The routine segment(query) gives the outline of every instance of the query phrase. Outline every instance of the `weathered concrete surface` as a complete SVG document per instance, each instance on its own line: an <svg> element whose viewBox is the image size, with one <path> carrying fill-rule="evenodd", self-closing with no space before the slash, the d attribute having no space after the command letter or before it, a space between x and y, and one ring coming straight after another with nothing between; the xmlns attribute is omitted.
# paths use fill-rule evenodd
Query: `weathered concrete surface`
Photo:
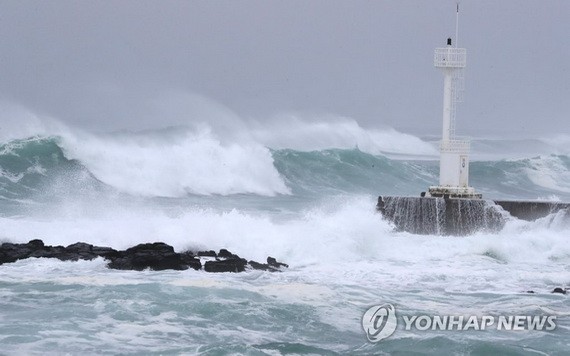
<svg viewBox="0 0 570 356"><path fill-rule="evenodd" d="M471 199L418 197L380 196L378 200L377 209L383 216L394 224L397 230L416 234L437 235L467 235L480 231L487 231L496 232L503 228L508 217L505 212L509 213L514 217L526 220L535 220L564 209L568 209L569 204L545 202L523 201L497 201L478 199Z"/></svg>
<svg viewBox="0 0 570 356"><path fill-rule="evenodd" d="M494 203L500 206L512 216L522 220L532 221L546 216L564 209L570 208L570 204L566 203L533 201L513 201L495 200Z"/></svg>

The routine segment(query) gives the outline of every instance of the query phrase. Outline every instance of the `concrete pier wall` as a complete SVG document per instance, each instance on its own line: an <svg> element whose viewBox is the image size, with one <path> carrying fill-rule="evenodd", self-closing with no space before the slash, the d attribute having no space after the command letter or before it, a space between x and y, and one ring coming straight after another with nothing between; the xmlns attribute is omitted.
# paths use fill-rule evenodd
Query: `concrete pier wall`
<svg viewBox="0 0 570 356"><path fill-rule="evenodd" d="M512 216L522 220L532 221L546 216L550 214L555 213L561 210L570 208L570 204L566 203L533 201L513 201L495 200L494 203L500 206Z"/></svg>
<svg viewBox="0 0 570 356"><path fill-rule="evenodd" d="M497 201L478 199L450 199L427 197L380 196L378 200L377 209L386 218L392 222L398 231L405 231L416 234L437 235L467 235L480 231L498 231L503 228L508 217L507 213L514 217L525 220L533 220L543 217L560 210L569 208L569 204L560 203L525 201Z"/></svg>

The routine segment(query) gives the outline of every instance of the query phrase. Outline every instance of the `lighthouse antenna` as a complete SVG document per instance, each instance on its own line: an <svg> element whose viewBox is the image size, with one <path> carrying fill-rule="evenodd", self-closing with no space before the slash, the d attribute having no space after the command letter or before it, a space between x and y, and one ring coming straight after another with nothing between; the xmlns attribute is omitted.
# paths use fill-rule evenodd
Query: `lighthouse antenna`
<svg viewBox="0 0 570 356"><path fill-rule="evenodd" d="M459 0L456 4L456 25L455 42L455 46L457 49L458 45L458 37L459 19Z"/></svg>

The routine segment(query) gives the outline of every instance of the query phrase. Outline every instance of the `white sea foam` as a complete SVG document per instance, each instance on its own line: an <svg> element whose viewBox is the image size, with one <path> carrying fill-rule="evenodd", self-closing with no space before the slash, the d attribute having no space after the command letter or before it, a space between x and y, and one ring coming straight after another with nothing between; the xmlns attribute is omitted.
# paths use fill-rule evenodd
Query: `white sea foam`
<svg viewBox="0 0 570 356"><path fill-rule="evenodd" d="M286 194L290 192L274 166L269 148L292 148L302 150L333 148L358 148L365 152L376 154L387 152L420 155L433 154L435 150L432 145L410 135L399 133L394 130L364 130L354 120L336 119L329 122L305 122L293 117L295 124L287 123L247 124L251 127L244 130L243 126L237 125L237 131L226 132L221 137L207 124L203 123L188 127L150 133L123 133L111 135L97 135L68 131L63 135L62 144L66 157L79 160L101 181L124 192L145 196L179 197L188 194L222 194L250 193L264 195Z"/></svg>
<svg viewBox="0 0 570 356"><path fill-rule="evenodd" d="M253 143L224 142L208 129L204 128L196 132L186 130L175 136L171 136L166 139L144 135L120 134L109 136L99 136L84 134L65 137L62 144L67 158L77 159L84 165L101 181L124 192L146 196L180 197L189 194L222 194L250 193L262 195L289 194L289 192L274 166L270 151L261 145Z"/></svg>
<svg viewBox="0 0 570 356"><path fill-rule="evenodd" d="M568 218L563 211L531 223L512 219L499 234L480 233L467 237L418 236L396 231L374 211L373 197L325 197L301 202L304 208L294 209L297 197L188 197L182 200L111 196L96 190L87 197L74 197L64 182L52 201L37 200L37 207L15 217L0 217L0 241L24 242L37 237L52 245L66 245L80 241L123 249L144 242L165 241L179 250L226 248L248 259L263 261L269 254L291 266L284 274L252 271L241 274L212 274L201 271L116 271L107 269L105 260L66 262L49 259L29 259L2 265L0 296L5 307L0 313L3 346L7 353L37 353L55 351L62 353L190 353L227 352L229 345L248 345L234 352L291 352L285 342L299 348L299 340L310 346L349 354L365 342L359 321L364 310L375 302L393 302L405 313L416 311L461 315L485 312L507 314L526 308L524 312L536 312L536 304L556 310L567 310L567 301L549 293L554 286L568 286L570 254ZM216 125L205 119L175 132L123 133L113 135L87 134L74 130L30 132L59 135L67 157L80 160L97 178L121 191L144 196L180 196L188 193L211 194L253 193L267 196L289 192L273 165L269 148L294 148L302 150L357 147L373 155L391 152L414 155L434 155L433 147L417 138L389 130L365 130L352 119L303 119L292 117L290 121L257 123L236 119L224 130L224 111L221 116ZM531 160L538 184L563 192L568 176L559 157ZM414 335L400 333L391 339L406 346ZM510 344L515 345L528 336L517 333L508 335ZM502 345L493 334L475 336ZM42 166L33 166L28 173L43 173ZM557 329L562 340L566 325ZM531 289L538 292L532 295L519 292ZM429 341L433 333L420 336Z"/></svg>
<svg viewBox="0 0 570 356"><path fill-rule="evenodd" d="M530 165L525 171L530 180L535 184L541 187L547 188L552 190L566 193L570 193L570 172L564 164L559 156L552 156L541 156L534 158L528 160Z"/></svg>
<svg viewBox="0 0 570 356"><path fill-rule="evenodd" d="M429 155L434 156L438 154L436 147L412 135L399 132L389 127L379 128L363 128L355 118L346 117L330 114L300 113L283 113L265 117L241 117L229 108L211 99L196 94L170 92L157 98L155 102L157 113L170 124L195 127L205 124L212 128L212 131L224 140L259 143L274 149L288 148L302 151L331 149L332 148L351 149L357 147L364 152L372 154L395 153L413 155ZM382 125L381 117L377 122Z"/></svg>
<svg viewBox="0 0 570 356"><path fill-rule="evenodd" d="M276 219L270 215L261 212L253 214L237 210L221 211L206 209L190 208L174 216L158 209L108 207L106 212L92 217L75 207L68 210L62 209L59 217L47 219L35 218L0 219L3 228L0 234L0 239L21 242L34 238L41 238L48 244L69 244L80 241L119 248L124 248L143 242L163 241L173 245L177 250L192 249L215 249L226 248L247 258L262 260L269 254L298 266L316 265L327 261L337 264L339 259L348 262L362 261L393 260L416 262L434 259L443 260L470 255L479 256L492 249L506 262L522 262L530 260L547 262L553 258L570 258L570 247L567 243L567 226L564 215L554 215L534 222L510 221L499 235L483 233L461 238L433 236L429 237L392 232L392 227L375 212L373 200L367 197L355 198L345 198L337 197L318 207L301 212L294 217Z"/></svg>
<svg viewBox="0 0 570 356"><path fill-rule="evenodd" d="M3 170L1 166L0 168L0 176L9 180L13 183L17 183L23 178L24 174L25 173L13 174L12 174Z"/></svg>
<svg viewBox="0 0 570 356"><path fill-rule="evenodd" d="M79 240L95 244L107 245L117 248L125 248L137 243L161 240L174 245L177 250L190 248L229 249L248 257L263 260L269 255L273 254L282 259L293 260L300 264L315 263L321 258L313 252L321 250L326 253L333 249L336 256L341 250L357 259L369 252L369 244L373 244L380 231L389 231L390 227L374 211L374 203L367 199L345 202L340 198L330 204L301 214L298 218L282 221L274 221L270 215L245 213L238 210L222 211L207 209L191 208L175 216L157 209L107 207L106 211L91 215L79 204L71 203L69 207L56 208L58 217L43 218L1 219L3 229L0 233L0 239L24 242L33 238L41 238L48 244L71 244Z"/></svg>
<svg viewBox="0 0 570 356"><path fill-rule="evenodd" d="M364 129L355 119L343 117L303 117L291 114L279 116L263 124L254 122L250 123L252 135L257 140L272 148L289 148L304 151L321 150L331 148L341 148L350 149L358 147L361 151L375 155L389 153L412 155L423 155L436 157L438 153L435 146L412 135L399 132L391 128L379 129Z"/></svg>
<svg viewBox="0 0 570 356"><path fill-rule="evenodd" d="M565 155L570 155L570 135L561 133L550 137L546 137L542 139L545 142L555 148L559 151L553 153Z"/></svg>
<svg viewBox="0 0 570 356"><path fill-rule="evenodd" d="M248 334L247 343L274 342L292 339L322 340L322 328L330 328L345 343L352 338L363 344L359 320L363 312L373 303L392 302L404 313L416 311L460 315L534 312L536 303L558 310L567 310L548 292L555 286L564 286L570 279L570 246L567 242L569 227L562 212L534 222L511 220L500 234L482 233L467 237L420 236L394 232L375 210L372 197L331 198L326 202L284 220L263 211L251 212L188 208L176 215L153 208L127 209L110 205L105 214L93 216L72 209L47 219L38 218L0 219L0 239L22 242L32 238L41 238L48 244L67 244L79 241L122 248L138 243L162 240L181 250L188 248L227 249L245 258L263 261L268 254L291 265L285 273L248 272L240 274L213 274L202 271L115 271L106 269L104 260L69 262L30 259L3 265L1 280L9 285L0 291L3 302L31 311L36 318L20 317L42 330L41 337L11 345L7 350L44 350L49 347L61 350L89 349L94 341L100 350L118 350L122 352L165 351L165 339L171 349L200 344L244 342L241 334ZM394 339L411 337L401 331ZM529 295L520 292L532 289L538 293ZM30 299L31 292L43 298ZM53 312L63 315L53 320ZM9 311L0 316L14 317ZM54 299L61 303L54 309ZM67 313L67 306L76 313Z"/></svg>
<svg viewBox="0 0 570 356"><path fill-rule="evenodd" d="M362 151L373 154L397 154L434 157L438 154L434 146L414 136L398 132L393 129L364 129L355 119L333 116L323 117L291 115L284 115L262 120L241 118L230 110L210 100L198 99L188 101L186 95L172 102L163 100L159 111L181 126L167 131L161 130L132 133L125 132L112 135L87 133L77 128L70 128L53 119L40 116L20 107L9 106L1 117L6 118L2 132L11 134L1 139L7 143L10 139L34 136L59 136L67 159L76 159L82 164L99 180L123 192L145 196L179 197L189 194L217 194L224 195L246 193L264 195L289 194L289 189L273 165L270 149L290 148L300 150L319 150L333 148L358 148ZM191 108L184 107L191 103Z"/></svg>

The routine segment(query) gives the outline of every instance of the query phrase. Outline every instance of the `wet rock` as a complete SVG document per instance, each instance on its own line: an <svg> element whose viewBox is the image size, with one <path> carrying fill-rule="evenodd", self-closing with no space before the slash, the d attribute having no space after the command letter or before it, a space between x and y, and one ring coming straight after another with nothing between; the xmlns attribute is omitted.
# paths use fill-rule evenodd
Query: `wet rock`
<svg viewBox="0 0 570 356"><path fill-rule="evenodd" d="M110 259L121 256L121 252L118 251L109 247L92 246L92 251L95 255L108 259Z"/></svg>
<svg viewBox="0 0 570 356"><path fill-rule="evenodd" d="M217 257L226 259L239 258L237 259L241 258L239 256L232 253L226 249L221 249L217 255Z"/></svg>
<svg viewBox="0 0 570 356"><path fill-rule="evenodd" d="M34 249L41 249L45 247L44 243L42 240L38 239L33 239L35 240L31 240L26 244L29 248Z"/></svg>
<svg viewBox="0 0 570 356"><path fill-rule="evenodd" d="M206 257L217 257L217 255L215 251L211 250L207 251L200 251L196 253L197 256Z"/></svg>
<svg viewBox="0 0 570 356"><path fill-rule="evenodd" d="M273 272L280 271L280 270L267 264L263 264L255 261L249 261L248 263L251 268L256 270L260 270Z"/></svg>
<svg viewBox="0 0 570 356"><path fill-rule="evenodd" d="M272 257L267 257L267 263L268 265L276 268L280 268L283 267L287 268L289 267L287 264L279 262L274 258Z"/></svg>
<svg viewBox="0 0 570 356"><path fill-rule="evenodd" d="M206 272L232 272L236 273L245 271L247 264L247 260L242 258L237 255L232 253L225 249L221 249L217 255L216 261L208 261L204 264L204 268Z"/></svg>
<svg viewBox="0 0 570 356"><path fill-rule="evenodd" d="M229 259L212 261L205 262L204 267L205 272L213 272L217 273L222 272L232 272L236 273L245 271L245 268L248 262L244 259L237 258L233 258Z"/></svg>
<svg viewBox="0 0 570 356"><path fill-rule="evenodd" d="M101 257L109 261L107 265L111 269L130 270L142 270L146 269L159 270L171 269L176 270L185 270L189 268L197 270L202 270L202 262L199 257L214 257L215 261L207 261L204 265L205 272L242 272L249 268L273 272L289 265L278 262L272 257L268 257L266 265L255 261L249 261L225 249L221 249L218 254L213 250L194 253L190 251L176 253L173 247L161 242L140 244L125 250L116 250L109 247L96 246L82 242L75 243L66 247L60 246L47 246L40 240L32 240L26 244L3 243L0 247L0 265L31 257L42 258L55 258L65 261L90 260Z"/></svg>
<svg viewBox="0 0 570 356"><path fill-rule="evenodd" d="M80 259L83 260L92 260L98 257L97 255L93 253L93 245L81 242L80 242L67 246L64 251L60 255L55 257L64 260L71 260L76 261Z"/></svg>
<svg viewBox="0 0 570 356"><path fill-rule="evenodd" d="M21 259L25 259L31 257L36 257L34 255L41 255L45 247L43 241L39 240L32 240L25 244L3 243L0 247L0 264L14 262Z"/></svg>
<svg viewBox="0 0 570 356"><path fill-rule="evenodd" d="M108 265L108 268L126 270L143 270L149 268L153 270L163 270L167 269L180 270L188 269L188 266L183 263L180 254L174 252L173 247L164 243L159 242L153 243L140 244L134 247L130 248L123 252L117 257L110 257L111 261Z"/></svg>
<svg viewBox="0 0 570 356"><path fill-rule="evenodd" d="M180 254L180 257L183 263L189 267L195 269L195 270L199 270L202 268L202 264L200 260L200 259L195 257L192 252L188 251Z"/></svg>
<svg viewBox="0 0 570 356"><path fill-rule="evenodd" d="M567 294L567 290L559 287L558 287L554 289L551 293Z"/></svg>
<svg viewBox="0 0 570 356"><path fill-rule="evenodd" d="M43 248L39 249L36 250L31 253L29 257L42 258L57 258L61 260L67 260L61 257L65 254L65 248L62 246L44 246Z"/></svg>

